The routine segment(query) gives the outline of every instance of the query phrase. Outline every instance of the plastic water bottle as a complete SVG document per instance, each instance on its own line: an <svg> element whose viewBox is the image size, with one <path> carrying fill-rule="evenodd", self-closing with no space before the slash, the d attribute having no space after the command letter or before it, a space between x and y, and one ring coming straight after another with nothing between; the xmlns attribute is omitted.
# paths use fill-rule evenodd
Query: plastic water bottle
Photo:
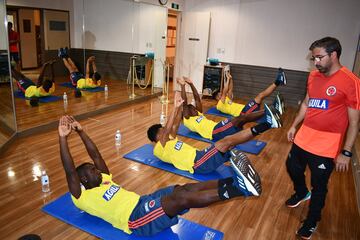
<svg viewBox="0 0 360 240"><path fill-rule="evenodd" d="M66 92L64 92L63 97L64 104L65 103L67 103L67 99L68 100Z"/></svg>
<svg viewBox="0 0 360 240"><path fill-rule="evenodd" d="M166 117L164 113L165 112L161 112L160 119L160 124L164 127L166 123Z"/></svg>
<svg viewBox="0 0 360 240"><path fill-rule="evenodd" d="M43 171L42 172L41 180L42 188L42 192L44 192L45 193L50 191L49 179L48 175L47 175L45 170Z"/></svg>
<svg viewBox="0 0 360 240"><path fill-rule="evenodd" d="M120 130L117 130L115 136L115 144L116 146L120 146L121 144L121 135Z"/></svg>
<svg viewBox="0 0 360 240"><path fill-rule="evenodd" d="M104 88L105 93L109 92L108 91L108 85L106 84L105 83Z"/></svg>

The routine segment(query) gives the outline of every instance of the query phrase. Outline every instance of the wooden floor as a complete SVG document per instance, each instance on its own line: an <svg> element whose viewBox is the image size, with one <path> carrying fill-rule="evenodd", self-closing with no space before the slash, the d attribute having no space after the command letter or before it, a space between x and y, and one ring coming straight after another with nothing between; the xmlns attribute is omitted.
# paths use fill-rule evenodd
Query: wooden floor
<svg viewBox="0 0 360 240"><path fill-rule="evenodd" d="M58 220L44 213L40 210L43 205L67 192L67 186L63 169L60 161L57 129L48 132L16 140L8 150L1 155L0 168L0 192L1 196L0 205L1 210L0 221L0 239L16 239L23 234L32 233L38 234L44 239L96 239L90 235ZM258 138L268 143L266 147L258 156L247 154L262 178L263 194L259 197L240 198L225 202L219 203L203 209L193 209L182 217L219 230L225 233L225 240L241 239L296 239L295 232L299 225L300 220L304 219L308 208L307 204L302 205L295 209L290 209L284 206L284 202L293 192L291 183L286 171L285 162L290 146L286 139L286 132L295 114L295 109L288 109L285 115L284 128L271 130ZM193 181L179 176L125 159L121 157L126 153L148 142L146 135L148 126L159 121L161 106L156 98L143 103L139 103L120 109L106 113L81 121L84 128L97 145L113 174L114 180L127 189L142 194L148 193L171 184L183 184ZM341 240L360 239L360 219L356 204L354 182L351 171L342 174L334 172L329 183L329 191L321 222L312 239L319 240ZM77 164L89 160L86 151L79 138L76 134L72 134L69 138L71 152ZM46 169L50 177L51 193L46 195L42 193L39 179L40 169ZM118 151L114 145L114 136L116 129L120 129L123 136L123 142L121 147ZM187 142L199 148L207 146L204 142L183 138ZM208 101L208 105L216 103ZM221 119L217 117L210 117L214 119Z"/></svg>
<svg viewBox="0 0 360 240"><path fill-rule="evenodd" d="M64 105L63 100L47 103L42 103L37 107L30 107L29 102L19 98L15 98L16 114L18 127L18 131L22 131L49 123L57 120L62 114L78 115L98 110L113 105L124 103L130 103L129 95L131 94L131 86L126 84L126 81L121 80L103 79L102 87L106 83L109 89L107 97L104 93L104 91L98 92L90 92L82 91L82 98L74 98L73 89L60 86L59 84L68 81L68 77L58 77L56 80L56 88L53 95L62 97L65 91L67 93L68 99L68 104ZM151 95L151 86L144 90L143 90L135 86L135 94L137 95L136 99ZM36 74L24 74L32 79L38 79ZM156 93L160 91L159 89L155 89Z"/></svg>

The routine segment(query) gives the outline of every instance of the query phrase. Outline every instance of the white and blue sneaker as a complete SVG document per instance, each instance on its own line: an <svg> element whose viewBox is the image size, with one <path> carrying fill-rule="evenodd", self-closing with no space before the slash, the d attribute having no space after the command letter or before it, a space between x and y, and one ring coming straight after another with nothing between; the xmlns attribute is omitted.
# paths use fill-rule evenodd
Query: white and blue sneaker
<svg viewBox="0 0 360 240"><path fill-rule="evenodd" d="M279 115L282 115L284 113L285 109L284 98L280 95L282 94L278 93L277 94L273 102L273 106L276 111Z"/></svg>
<svg viewBox="0 0 360 240"><path fill-rule="evenodd" d="M285 73L282 68L279 68L278 71L277 76L275 82L275 83L277 86L282 85L286 85L287 83L286 77Z"/></svg>
<svg viewBox="0 0 360 240"><path fill-rule="evenodd" d="M280 128L282 125L281 120L277 113L273 110L270 109L267 104L264 104L264 106L266 122L270 124L271 128Z"/></svg>
<svg viewBox="0 0 360 240"><path fill-rule="evenodd" d="M230 151L231 155L230 160L231 166L237 175L233 177L234 181L234 185L242 192L243 192L245 196L258 196L261 194L262 190L260 177L253 166L252 166L250 161L246 155L242 152L236 149Z"/></svg>

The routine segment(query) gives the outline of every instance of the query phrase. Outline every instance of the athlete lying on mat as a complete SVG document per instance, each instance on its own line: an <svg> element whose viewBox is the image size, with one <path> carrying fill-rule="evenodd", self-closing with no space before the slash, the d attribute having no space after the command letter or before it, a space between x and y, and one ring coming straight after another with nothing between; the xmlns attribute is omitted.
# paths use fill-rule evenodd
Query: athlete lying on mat
<svg viewBox="0 0 360 240"><path fill-rule="evenodd" d="M190 130L199 134L204 138L211 140L217 141L225 137L236 133L240 131L245 123L255 121L263 117L267 113L271 112L270 108L265 104L265 110L254 112L254 108L250 108L247 110L247 114L240 115L231 119L227 119L223 121L217 122L207 119L205 115L203 115L202 110L202 105L200 97L191 79L187 78L177 78L177 82L181 85L181 94L184 101L183 104L183 122L186 127ZM187 98L185 90L185 86L186 82L192 90L195 102L195 106L187 103ZM265 122L259 124L255 129L259 129L258 134L259 134L271 128L271 124L265 121ZM280 107L283 105L279 98L275 98L280 100L278 103L273 105ZM274 109L274 113L276 112L282 112L282 109ZM275 117L278 117L275 113Z"/></svg>
<svg viewBox="0 0 360 240"><path fill-rule="evenodd" d="M285 85L287 83L285 74L283 70L279 67L276 79L273 83L268 86L265 90L261 92L253 99L248 102L245 107L241 104L236 103L232 102L233 96L233 80L231 74L227 70L223 88L222 91L215 95L218 101L218 102L216 107L219 111L236 117L243 114L247 114L251 112L258 111L263 100L265 98L271 95L279 85ZM274 103L277 104L283 101L278 93L275 99ZM283 105L280 109L281 110L283 109ZM282 114L282 112L279 113Z"/></svg>
<svg viewBox="0 0 360 240"><path fill-rule="evenodd" d="M33 106L37 106L39 101L37 97L42 97L51 95L55 91L54 74L54 70L53 65L56 61L56 59L52 59L52 60L45 62L42 67L41 71L36 84L20 72L13 68L11 69L12 73L12 77L15 79L19 89L23 92L26 98L30 98L30 104ZM45 78L45 72L49 65L51 71L50 78Z"/></svg>
<svg viewBox="0 0 360 240"><path fill-rule="evenodd" d="M246 142L267 129L261 124L238 132L232 135L229 135L220 140L201 151L177 139L176 137L179 125L181 121L182 115L183 100L178 92L175 92L174 108L165 126L158 124L153 125L148 129L147 133L149 140L155 143L154 150L154 155L163 161L172 164L177 168L192 173L197 173L206 174L214 171L221 165L228 161L230 156L230 150L238 144ZM269 109L265 109L268 123L271 128L278 128L280 125L279 120L276 115L272 113Z"/></svg>
<svg viewBox="0 0 360 240"><path fill-rule="evenodd" d="M69 190L72 196L72 200L77 207L90 214L101 218L127 233L132 233L143 236L148 236L153 235L178 223L178 216L186 212L191 208L201 208L217 202L233 198L239 196L248 196L249 194L243 187L244 182L249 190L255 192L258 196L261 191L261 183L258 175L246 157L240 153L234 151L232 159L237 166L237 170L242 169L242 172L229 178L198 183L191 183L183 185L175 185L160 189L153 193L148 195L140 196L136 193L127 191L112 181L112 177L106 164L96 146L84 131L81 126L73 117L63 116L60 120L58 130L59 136L61 160L65 171ZM76 168L69 150L67 139L73 129L76 131L82 140L93 163L84 163ZM243 181L243 174L252 179L252 181Z"/></svg>
<svg viewBox="0 0 360 240"><path fill-rule="evenodd" d="M67 49L60 48L59 51L58 56L62 58L65 66L68 70L70 74L70 79L73 86L79 88L79 89L88 88L95 88L100 86L101 84L101 75L97 72L97 68L95 62L95 58L96 57L92 56L87 59L86 68L86 73L84 78L84 76L78 69L68 54ZM90 65L91 65L93 72L93 74L91 74L91 79L90 76Z"/></svg>

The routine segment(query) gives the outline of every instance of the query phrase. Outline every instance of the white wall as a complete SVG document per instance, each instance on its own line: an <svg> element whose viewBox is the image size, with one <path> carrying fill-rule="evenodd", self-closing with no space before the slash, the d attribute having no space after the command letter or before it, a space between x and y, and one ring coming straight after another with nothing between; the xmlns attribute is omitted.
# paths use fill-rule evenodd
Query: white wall
<svg viewBox="0 0 360 240"><path fill-rule="evenodd" d="M209 57L215 57L226 62L273 67L281 66L288 69L308 71L311 65L307 59L309 53L308 48L312 42L326 36L332 36L339 39L343 48L341 59L342 64L352 69L354 61L357 43L360 31L360 1L356 0L279 0L185 0L184 11L204 11L211 12L211 26L209 48Z"/></svg>
<svg viewBox="0 0 360 240"><path fill-rule="evenodd" d="M75 31L79 31L79 29L75 29L75 27L79 27L79 23L75 26L74 11L75 1L77 5L78 4L81 4L82 7L82 1L84 0L7 0L5 4L12 6L21 6L25 7L42 8L58 10L65 10L70 12L70 32L71 44L74 48L75 45L79 46L79 39L76 38Z"/></svg>
<svg viewBox="0 0 360 240"><path fill-rule="evenodd" d="M8 42L8 35L6 31L7 26L6 25L4 22L5 22L6 11L5 4L0 0L0 20L1 18L0 27L0 50L7 50Z"/></svg>

